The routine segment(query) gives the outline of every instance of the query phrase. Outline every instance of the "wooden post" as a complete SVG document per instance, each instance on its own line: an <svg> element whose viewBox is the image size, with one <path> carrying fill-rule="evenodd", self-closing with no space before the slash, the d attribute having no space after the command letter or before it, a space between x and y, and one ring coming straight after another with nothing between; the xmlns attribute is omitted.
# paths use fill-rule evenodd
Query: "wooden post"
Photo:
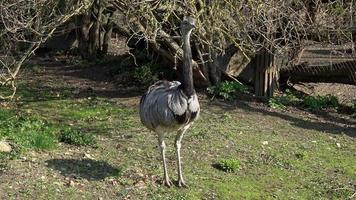
<svg viewBox="0 0 356 200"><path fill-rule="evenodd" d="M269 97L273 96L273 93L277 85L277 67L274 60L274 55L270 53L267 51L263 51L255 56L254 62L255 74L255 95L261 97Z"/></svg>

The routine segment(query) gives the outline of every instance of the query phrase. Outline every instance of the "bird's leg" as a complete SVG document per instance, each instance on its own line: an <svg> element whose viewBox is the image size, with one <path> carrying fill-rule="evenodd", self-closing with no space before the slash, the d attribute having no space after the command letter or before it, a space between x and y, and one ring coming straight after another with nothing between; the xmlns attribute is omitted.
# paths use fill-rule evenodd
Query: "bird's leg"
<svg viewBox="0 0 356 200"><path fill-rule="evenodd" d="M178 131L175 141L175 145L177 154L178 166L178 186L181 187L187 187L187 186L184 181L183 177L182 168L180 152L181 146L181 141L183 137L184 134L189 127L189 124Z"/></svg>
<svg viewBox="0 0 356 200"><path fill-rule="evenodd" d="M166 186L171 187L172 185L172 183L169 178L168 174L166 161L165 154L165 150L166 146L164 141L163 138L163 134L159 134L159 144L161 152L163 162L164 172L164 182L163 182Z"/></svg>

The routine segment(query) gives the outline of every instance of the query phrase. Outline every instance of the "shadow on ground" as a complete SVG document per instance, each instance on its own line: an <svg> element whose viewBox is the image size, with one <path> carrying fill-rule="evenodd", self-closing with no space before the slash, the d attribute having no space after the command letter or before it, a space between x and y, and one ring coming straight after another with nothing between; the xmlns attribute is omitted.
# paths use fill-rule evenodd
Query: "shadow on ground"
<svg viewBox="0 0 356 200"><path fill-rule="evenodd" d="M341 122L337 120L333 117L324 118L324 121L311 121L306 119L300 118L284 113L276 112L267 110L267 109L255 107L251 106L248 102L239 102L237 106L238 107L245 110L249 112L261 113L263 115L267 115L280 118L290 122L291 125L302 128L310 130L314 130L334 134L345 134L351 137L356 137L356 129L355 125L352 121L344 120ZM226 109L232 110L228 106ZM319 115L316 116L320 117Z"/></svg>
<svg viewBox="0 0 356 200"><path fill-rule="evenodd" d="M124 54L126 55L114 56L109 58L101 63L73 63L75 64L68 63L62 58L60 58L56 61L40 58L34 59L32 65L37 66L42 66L41 71L37 72L33 75L34 72L30 69L25 77L26 81L18 85L18 95L22 96L21 101L29 102L46 101L64 99L69 99L93 97L116 98L124 98L137 96L142 94L146 88L141 88L134 84L132 86L120 87L121 82L127 83L123 80L118 80L115 76L116 70L124 70L132 61L130 55Z"/></svg>
<svg viewBox="0 0 356 200"><path fill-rule="evenodd" d="M52 159L46 161L48 167L58 171L64 176L69 176L77 178L81 178L89 180L102 180L108 177L115 176L119 176L122 170L118 167L111 166L111 165L103 161L97 161L89 159L77 160L79 159Z"/></svg>

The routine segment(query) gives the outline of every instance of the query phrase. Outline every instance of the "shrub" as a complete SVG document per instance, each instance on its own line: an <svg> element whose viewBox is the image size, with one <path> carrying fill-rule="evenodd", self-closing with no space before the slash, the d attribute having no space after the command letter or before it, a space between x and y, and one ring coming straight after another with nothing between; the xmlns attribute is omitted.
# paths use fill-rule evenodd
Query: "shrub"
<svg viewBox="0 0 356 200"><path fill-rule="evenodd" d="M283 109L287 106L302 106L308 109L313 110L319 110L325 108L334 108L338 106L339 105L337 97L331 95L321 96L320 95L316 96L306 96L302 98L297 96L296 94L288 90L281 96L273 97L269 99L268 104L271 107L277 109Z"/></svg>
<svg viewBox="0 0 356 200"><path fill-rule="evenodd" d="M339 105L337 97L330 95L323 96L317 95L319 96L308 96L303 99L303 106L311 110L319 110L325 108L335 108Z"/></svg>
<svg viewBox="0 0 356 200"><path fill-rule="evenodd" d="M59 141L62 142L73 145L80 146L95 146L96 144L96 139L93 134L88 134L75 130L69 128L65 130L62 130L59 136Z"/></svg>
<svg viewBox="0 0 356 200"><path fill-rule="evenodd" d="M134 79L139 83L144 86L150 85L159 79L156 73L157 71L158 66L153 64L147 64L135 69L134 74Z"/></svg>
<svg viewBox="0 0 356 200"><path fill-rule="evenodd" d="M283 109L287 106L298 106L296 105L300 104L301 100L297 97L295 93L291 92L290 90L286 90L286 92L281 96L275 97L271 97L268 102L268 105L271 107L275 109Z"/></svg>
<svg viewBox="0 0 356 200"><path fill-rule="evenodd" d="M240 161L235 159L221 159L221 161L220 159L216 165L217 168L223 171L228 172L235 172L239 170L240 168Z"/></svg>
<svg viewBox="0 0 356 200"><path fill-rule="evenodd" d="M229 82L230 81L226 81L221 83L217 86L213 86L208 88L207 90L209 94L214 95L215 95L224 99L225 100L231 101L235 99L236 97L237 92L244 93L248 92L248 88L244 85L238 82L233 81Z"/></svg>

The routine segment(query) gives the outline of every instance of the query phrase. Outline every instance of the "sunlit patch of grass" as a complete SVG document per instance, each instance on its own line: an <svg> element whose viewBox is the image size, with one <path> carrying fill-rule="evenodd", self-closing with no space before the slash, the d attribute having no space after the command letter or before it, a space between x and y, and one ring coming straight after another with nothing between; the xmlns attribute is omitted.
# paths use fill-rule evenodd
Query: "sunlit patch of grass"
<svg viewBox="0 0 356 200"><path fill-rule="evenodd" d="M2 125L0 128L0 137L5 138L11 141L15 145L23 149L34 149L38 150L47 149L52 149L56 147L57 141L55 134L58 130L52 125L47 122L40 119L30 117L23 114L16 113L1 109L0 112L1 112L0 116Z"/></svg>

